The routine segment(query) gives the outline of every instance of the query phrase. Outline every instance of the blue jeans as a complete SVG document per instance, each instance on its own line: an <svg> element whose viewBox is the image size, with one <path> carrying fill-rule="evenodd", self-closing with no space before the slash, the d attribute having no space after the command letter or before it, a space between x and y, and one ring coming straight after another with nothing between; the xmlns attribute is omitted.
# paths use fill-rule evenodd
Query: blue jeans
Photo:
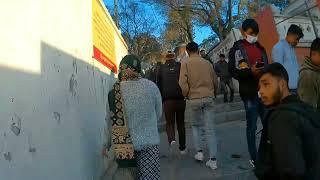
<svg viewBox="0 0 320 180"><path fill-rule="evenodd" d="M249 99L242 99L243 102L245 107L246 115L247 126L246 131L248 148L251 159L252 160L256 161L257 153L256 140L257 120L259 115L262 121L263 117L263 115L265 110L260 98L256 97L257 98Z"/></svg>
<svg viewBox="0 0 320 180"><path fill-rule="evenodd" d="M194 142L195 147L197 151L203 150L204 149L204 145L203 141L205 138L206 142L205 145L208 145L209 152L210 158L216 158L217 152L217 142L215 124L214 117L215 119L214 112L214 102L213 98L208 98L196 99L190 100L188 101L188 105L190 109L190 114L192 123L192 127Z"/></svg>
<svg viewBox="0 0 320 180"><path fill-rule="evenodd" d="M288 91L292 94L297 95L298 94L297 89L291 89Z"/></svg>

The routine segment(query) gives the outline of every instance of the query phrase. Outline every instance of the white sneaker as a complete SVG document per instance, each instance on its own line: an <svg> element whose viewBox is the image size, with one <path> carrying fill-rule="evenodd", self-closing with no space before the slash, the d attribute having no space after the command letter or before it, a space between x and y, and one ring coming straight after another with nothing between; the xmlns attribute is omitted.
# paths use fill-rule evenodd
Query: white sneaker
<svg viewBox="0 0 320 180"><path fill-rule="evenodd" d="M186 155L187 153L187 149L181 151L180 149L180 154L182 155Z"/></svg>
<svg viewBox="0 0 320 180"><path fill-rule="evenodd" d="M197 152L197 154L193 157L198 161L203 161L204 159L204 157L203 152Z"/></svg>
<svg viewBox="0 0 320 180"><path fill-rule="evenodd" d="M173 141L171 141L170 146L176 145L177 143L175 140Z"/></svg>
<svg viewBox="0 0 320 180"><path fill-rule="evenodd" d="M212 159L208 160L206 163L206 166L212 169L212 170L216 170L218 168L217 163L217 161L215 160L210 160Z"/></svg>
<svg viewBox="0 0 320 180"><path fill-rule="evenodd" d="M179 150L178 145L176 141L172 141L170 144L170 155L173 156L177 156L179 153L178 154Z"/></svg>

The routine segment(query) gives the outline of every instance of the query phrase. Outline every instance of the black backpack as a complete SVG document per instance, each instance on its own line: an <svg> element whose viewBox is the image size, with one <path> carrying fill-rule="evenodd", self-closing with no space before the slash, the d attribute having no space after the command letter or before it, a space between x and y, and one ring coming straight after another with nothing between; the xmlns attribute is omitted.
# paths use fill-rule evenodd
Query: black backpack
<svg viewBox="0 0 320 180"><path fill-rule="evenodd" d="M311 180L315 180L320 179L320 112L308 105L304 103L293 103L289 104L281 105L274 109L272 109L268 112L275 111L282 111L282 110L294 112L301 117L299 124L302 124L302 132L301 132L303 140L303 152L306 163L307 166L314 167L311 171L307 173L307 177L304 179ZM267 179L276 179L276 174L275 177L273 173L272 150L272 145L268 143L268 136L267 132L268 127L268 123L264 121L264 128L262 132L261 141L259 151L260 158L256 168L255 173L258 178L262 180ZM311 137L310 138L310 134L316 135ZM267 113L270 115L271 113Z"/></svg>
<svg viewBox="0 0 320 180"><path fill-rule="evenodd" d="M164 100L169 99L173 100L171 99L177 100L184 99L183 94L182 96L182 91L179 85L179 80L181 64L178 62L173 62L169 63L166 63L162 65L161 65L159 73L160 78L159 80L159 84L158 84L162 97Z"/></svg>

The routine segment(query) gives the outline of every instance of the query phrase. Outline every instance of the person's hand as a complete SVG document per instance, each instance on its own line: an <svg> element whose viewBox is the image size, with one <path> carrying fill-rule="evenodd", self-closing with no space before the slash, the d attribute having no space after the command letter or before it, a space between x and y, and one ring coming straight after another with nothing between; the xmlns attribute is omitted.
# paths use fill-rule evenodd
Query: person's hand
<svg viewBox="0 0 320 180"><path fill-rule="evenodd" d="M262 72L262 68L257 68L256 66L252 66L251 68L252 74L253 72L254 77L259 78Z"/></svg>
<svg viewBox="0 0 320 180"><path fill-rule="evenodd" d="M249 69L249 65L245 62L241 62L239 65L240 69Z"/></svg>

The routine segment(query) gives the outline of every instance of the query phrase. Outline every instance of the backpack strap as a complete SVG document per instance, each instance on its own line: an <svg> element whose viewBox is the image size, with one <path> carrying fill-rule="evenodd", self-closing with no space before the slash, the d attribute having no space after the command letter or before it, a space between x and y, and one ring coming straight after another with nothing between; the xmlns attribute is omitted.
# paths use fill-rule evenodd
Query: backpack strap
<svg viewBox="0 0 320 180"><path fill-rule="evenodd" d="M190 87L189 78L189 73L188 66L188 62L189 61L185 62L186 66L187 78L187 83L189 88L187 96L188 100L189 98Z"/></svg>

